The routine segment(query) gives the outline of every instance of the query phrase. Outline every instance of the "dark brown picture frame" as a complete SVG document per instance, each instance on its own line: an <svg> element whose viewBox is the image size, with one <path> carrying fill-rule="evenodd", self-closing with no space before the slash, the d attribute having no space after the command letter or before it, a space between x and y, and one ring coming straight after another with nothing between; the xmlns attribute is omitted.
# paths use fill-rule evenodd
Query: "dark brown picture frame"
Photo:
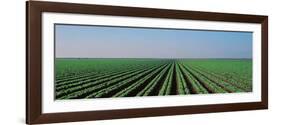
<svg viewBox="0 0 281 125"><path fill-rule="evenodd" d="M83 4L65 3L49 2L27 1L26 4L26 49L26 123L30 124L43 123L68 122L92 120L113 119L123 118L144 117L156 116L175 115L187 114L204 113L214 112L237 111L247 110L268 109L268 16L251 15L218 13L191 11L169 10L160 9L128 7L95 5ZM41 29L42 13L44 12L55 12L66 13L87 14L110 15L118 16L141 17L155 18L182 19L194 20L215 21L231 22L254 23L258 23L262 25L261 32L262 30L262 54L261 52L262 60L262 75L261 79L262 83L262 102L257 102L242 103L220 104L204 105L186 106L166 107L150 108L128 109L116 110L90 111L59 113L50 113L48 114L42 113L42 84L41 80L42 70L42 52L41 41L42 33Z"/></svg>

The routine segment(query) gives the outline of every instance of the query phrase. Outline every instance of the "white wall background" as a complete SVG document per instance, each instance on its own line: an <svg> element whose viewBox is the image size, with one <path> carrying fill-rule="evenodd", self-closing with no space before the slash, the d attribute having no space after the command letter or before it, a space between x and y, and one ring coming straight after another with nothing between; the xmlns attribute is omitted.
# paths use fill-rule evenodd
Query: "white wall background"
<svg viewBox="0 0 281 125"><path fill-rule="evenodd" d="M279 53L281 53L281 32L279 31L281 27L281 7L277 0L106 0L58 0L61 1L80 2L111 5L130 6L161 8L173 9L206 11L223 12L235 13L254 14L261 14L269 16L269 110L247 111L220 113L199 114L193 115L170 116L162 117L138 118L128 119L95 121L87 122L63 123L61 124L73 124L78 125L82 124L109 125L115 124L128 125L132 124L137 125L159 124L163 125L180 124L203 124L214 125L261 124L267 124L271 122L274 124L280 123L281 107L281 91L279 90L281 87L281 81L279 75L279 70L281 70L281 57ZM0 29L1 33L0 38L0 55L1 59L0 64L0 74L1 78L0 89L0 97L1 101L0 106L0 124L14 125L23 124L25 123L25 0L2 0L0 6L0 13L1 17L0 22Z"/></svg>

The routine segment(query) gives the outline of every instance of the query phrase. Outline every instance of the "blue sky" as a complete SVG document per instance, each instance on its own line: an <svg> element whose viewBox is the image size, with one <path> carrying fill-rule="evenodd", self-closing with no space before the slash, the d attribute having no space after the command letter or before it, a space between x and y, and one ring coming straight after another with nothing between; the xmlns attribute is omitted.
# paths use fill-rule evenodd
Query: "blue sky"
<svg viewBox="0 0 281 125"><path fill-rule="evenodd" d="M231 32L215 31L192 30L184 29L184 30L168 29L135 28L121 27L95 26L67 25L56 24L55 27L56 57L63 58L104 58L252 58L252 32Z"/></svg>

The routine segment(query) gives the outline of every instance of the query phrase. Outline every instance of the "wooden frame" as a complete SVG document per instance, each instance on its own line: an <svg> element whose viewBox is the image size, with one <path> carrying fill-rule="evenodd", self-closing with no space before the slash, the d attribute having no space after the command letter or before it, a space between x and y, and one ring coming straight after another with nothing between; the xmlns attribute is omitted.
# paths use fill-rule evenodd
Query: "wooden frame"
<svg viewBox="0 0 281 125"><path fill-rule="evenodd" d="M214 13L206 12L190 11L168 10L159 9L137 8L128 7L110 6L65 3L45 2L28 1L26 4L26 31L27 35L26 44L27 45L26 52L26 123L30 124L41 123L68 122L92 120L111 119L155 116L174 115L189 114L215 112L236 111L245 110L268 109L268 16L247 15L237 14ZM262 101L260 102L226 104L201 105L189 106L165 107L153 108L130 109L99 111L72 112L64 113L58 113L42 114L42 101L41 86L42 62L41 55L42 57L41 36L41 22L42 12L55 12L68 13L91 14L125 16L139 17L160 18L183 19L195 20L218 21L234 22L253 23L258 23L262 25L262 54Z"/></svg>

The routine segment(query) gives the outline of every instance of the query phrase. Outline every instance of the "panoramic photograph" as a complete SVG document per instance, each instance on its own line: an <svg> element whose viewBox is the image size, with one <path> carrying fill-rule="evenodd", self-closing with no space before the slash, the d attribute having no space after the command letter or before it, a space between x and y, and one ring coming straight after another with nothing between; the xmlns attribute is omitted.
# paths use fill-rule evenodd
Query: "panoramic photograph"
<svg viewBox="0 0 281 125"><path fill-rule="evenodd" d="M252 92L252 32L222 31L182 29L155 28L111 26L81 25L61 24L55 24L55 86L55 100L78 99L109 98L130 97L155 96L186 95L240 93Z"/></svg>

